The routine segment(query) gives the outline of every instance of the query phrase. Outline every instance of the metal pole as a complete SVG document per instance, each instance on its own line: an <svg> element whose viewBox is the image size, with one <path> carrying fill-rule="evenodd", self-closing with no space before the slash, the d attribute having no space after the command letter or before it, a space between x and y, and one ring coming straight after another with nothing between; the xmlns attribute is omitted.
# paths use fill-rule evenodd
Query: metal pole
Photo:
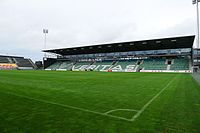
<svg viewBox="0 0 200 133"><path fill-rule="evenodd" d="M46 50L46 31L44 34L44 49ZM44 53L44 57L46 57L46 52Z"/></svg>
<svg viewBox="0 0 200 133"><path fill-rule="evenodd" d="M48 33L48 29L43 29L44 37L44 49L46 49L46 34ZM44 54L44 57L46 57L46 51Z"/></svg>
<svg viewBox="0 0 200 133"><path fill-rule="evenodd" d="M46 33L44 31L44 51L46 49ZM44 52L44 59L46 57L46 53Z"/></svg>
<svg viewBox="0 0 200 133"><path fill-rule="evenodd" d="M199 8L198 1L200 0L197 0L196 4L197 14L197 48L200 48L199 43Z"/></svg>
<svg viewBox="0 0 200 133"><path fill-rule="evenodd" d="M46 49L46 32L43 34L45 35L44 42L44 49Z"/></svg>

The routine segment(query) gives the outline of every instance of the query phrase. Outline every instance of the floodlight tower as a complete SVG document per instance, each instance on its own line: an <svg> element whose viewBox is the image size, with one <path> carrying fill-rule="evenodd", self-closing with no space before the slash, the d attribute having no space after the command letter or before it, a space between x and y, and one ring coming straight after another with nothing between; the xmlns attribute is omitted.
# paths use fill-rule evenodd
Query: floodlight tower
<svg viewBox="0 0 200 133"><path fill-rule="evenodd" d="M44 37L44 49L46 49L46 34L48 34L48 29L43 29ZM46 57L46 53L45 52L44 57Z"/></svg>
<svg viewBox="0 0 200 133"><path fill-rule="evenodd" d="M200 0L192 0L192 3L195 4L196 4L197 18L197 48L200 48L199 43L199 4L198 4L200 1Z"/></svg>

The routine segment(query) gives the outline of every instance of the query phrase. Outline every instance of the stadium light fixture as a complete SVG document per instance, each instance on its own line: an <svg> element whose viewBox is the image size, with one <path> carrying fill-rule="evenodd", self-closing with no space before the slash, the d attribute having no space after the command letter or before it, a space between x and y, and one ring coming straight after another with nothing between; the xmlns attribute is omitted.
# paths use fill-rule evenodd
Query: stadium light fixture
<svg viewBox="0 0 200 133"><path fill-rule="evenodd" d="M45 36L44 37L44 47L46 50L46 34L48 34L48 29L43 29L43 32Z"/></svg>
<svg viewBox="0 0 200 133"><path fill-rule="evenodd" d="M197 18L197 39L196 37L197 41L197 48L200 48L199 45L199 4L200 0L192 0L192 4L196 4Z"/></svg>
<svg viewBox="0 0 200 133"><path fill-rule="evenodd" d="M44 49L46 49L46 34L48 34L48 29L43 29L44 37ZM44 53L44 57L46 57L46 53Z"/></svg>

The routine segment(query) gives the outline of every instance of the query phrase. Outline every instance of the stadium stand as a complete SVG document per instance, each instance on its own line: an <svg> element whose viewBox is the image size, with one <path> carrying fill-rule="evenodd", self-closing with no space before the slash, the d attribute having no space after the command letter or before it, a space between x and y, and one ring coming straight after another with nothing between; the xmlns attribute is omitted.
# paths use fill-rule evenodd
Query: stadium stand
<svg viewBox="0 0 200 133"><path fill-rule="evenodd" d="M62 63L62 62L59 61L49 66L47 69L52 69L53 70L60 69L60 67Z"/></svg>
<svg viewBox="0 0 200 133"><path fill-rule="evenodd" d="M64 63L63 61L59 68L62 69L71 70L73 66L73 63L68 61L64 61Z"/></svg>
<svg viewBox="0 0 200 133"><path fill-rule="evenodd" d="M91 62L74 62L76 63L72 63L74 64L72 68L72 70L78 70L82 71L85 70L83 71L87 70L91 63L92 65L92 62Z"/></svg>
<svg viewBox="0 0 200 133"><path fill-rule="evenodd" d="M15 63L20 67L33 67L32 63L28 60L30 59L18 58L13 58L15 59Z"/></svg>
<svg viewBox="0 0 200 133"><path fill-rule="evenodd" d="M132 71L136 71L137 64L138 60L121 60L117 61L117 62L112 68L113 71L121 71L119 70L124 71L129 71L127 70Z"/></svg>
<svg viewBox="0 0 200 133"><path fill-rule="evenodd" d="M165 64L166 60L167 59L146 59L144 60L143 61L143 62L141 66L144 70L166 70L167 69L167 65Z"/></svg>
<svg viewBox="0 0 200 133"><path fill-rule="evenodd" d="M72 62L66 61L62 62L60 61L56 62L50 66L45 69L56 70L62 70L87 71L108 71L108 70L125 72L128 71L138 71L139 69L146 70L167 70L167 66L169 66L170 69L168 70L189 70L189 59L184 58L182 59L171 59L173 63L171 64L167 64L166 61L167 59L158 58L154 59L155 58L150 58L148 59L122 60L115 61L117 60L109 61L104 61L86 62ZM141 62L139 65L138 62Z"/></svg>
<svg viewBox="0 0 200 133"><path fill-rule="evenodd" d="M171 65L170 70L189 70L189 59L185 58L181 58L183 59L175 59L173 60L173 64Z"/></svg>
<svg viewBox="0 0 200 133"><path fill-rule="evenodd" d="M11 62L7 59L9 58L4 57L0 57L0 63L9 63Z"/></svg>
<svg viewBox="0 0 200 133"><path fill-rule="evenodd" d="M60 61L53 63L53 64L46 68L46 69L53 70L60 70L58 69L63 70L72 70L73 64L75 63L68 61Z"/></svg>
<svg viewBox="0 0 200 133"><path fill-rule="evenodd" d="M125 71L130 70L135 71L137 64L136 65L137 60L129 60L131 61L124 60L121 60L117 61L103 61L85 62L74 62L65 61L63 62L59 61L46 68L46 69L57 70L70 70L91 71L106 71L110 70L115 71Z"/></svg>
<svg viewBox="0 0 200 133"><path fill-rule="evenodd" d="M104 44L88 46L72 48L45 50L43 52L53 53L53 55L57 54L57 58L51 58L49 57L44 60L44 67L48 70L62 70L85 71L107 71L112 72L110 71L117 72L192 72L192 63L193 65L192 55L194 36L186 36L182 37L166 38L161 39L147 40L141 41L125 42L109 44Z"/></svg>
<svg viewBox="0 0 200 133"><path fill-rule="evenodd" d="M29 59L27 59L23 57L10 56L6 56L0 55L0 69L20 69L22 70L26 69L27 70L31 70L36 68L36 65Z"/></svg>
<svg viewBox="0 0 200 133"><path fill-rule="evenodd" d="M98 61L93 64L94 67L95 65L94 70L97 71L106 71L110 69L111 69L113 63L112 59L110 62L110 60L108 61Z"/></svg>

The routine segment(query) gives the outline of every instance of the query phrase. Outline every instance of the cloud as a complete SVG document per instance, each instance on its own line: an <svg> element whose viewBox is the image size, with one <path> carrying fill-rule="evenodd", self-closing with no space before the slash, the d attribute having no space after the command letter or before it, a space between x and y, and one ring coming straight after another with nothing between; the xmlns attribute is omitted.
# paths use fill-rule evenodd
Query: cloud
<svg viewBox="0 0 200 133"><path fill-rule="evenodd" d="M157 33L156 34L160 36L173 36L180 35L178 36L190 35L194 35L196 31L194 30L196 29L195 20L191 18L189 19L187 19L182 22L167 28Z"/></svg>
<svg viewBox="0 0 200 133"><path fill-rule="evenodd" d="M29 57L35 60L41 60L43 55L41 51L44 47L44 36L42 32L42 28L49 28L49 33L47 36L47 48L60 48L78 46L111 42L146 39L157 38L169 36L177 36L195 33L195 9L191 3L191 1L185 0L180 1L168 0L169 1L163 0L142 1L134 0L83 0L56 0L58 1L50 0L0 0L0 44L1 48L0 53L5 54L16 54Z"/></svg>

